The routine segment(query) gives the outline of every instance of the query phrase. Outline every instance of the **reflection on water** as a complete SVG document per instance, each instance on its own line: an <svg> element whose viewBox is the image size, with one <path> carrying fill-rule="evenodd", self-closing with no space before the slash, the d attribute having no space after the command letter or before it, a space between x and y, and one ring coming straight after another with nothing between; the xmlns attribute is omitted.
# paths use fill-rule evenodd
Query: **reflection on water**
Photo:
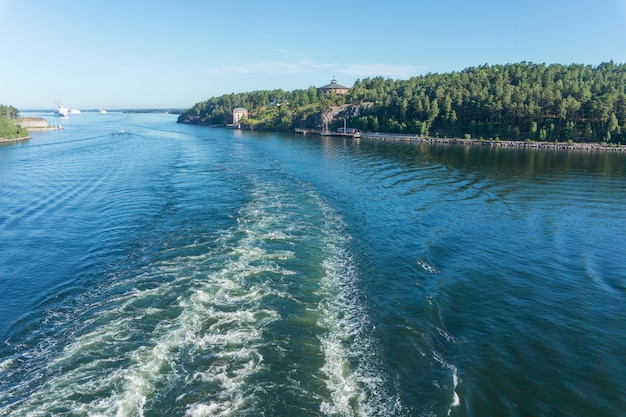
<svg viewBox="0 0 626 417"><path fill-rule="evenodd" d="M489 170L500 175L523 175L529 178L544 176L562 172L567 173L574 173L578 172L622 177L626 175L626 156L623 152L547 149L506 148L491 146L474 146L420 143L392 143L361 140L351 146L364 154L382 155L386 158L397 159L407 163L418 161L439 163L451 168L460 169Z"/></svg>

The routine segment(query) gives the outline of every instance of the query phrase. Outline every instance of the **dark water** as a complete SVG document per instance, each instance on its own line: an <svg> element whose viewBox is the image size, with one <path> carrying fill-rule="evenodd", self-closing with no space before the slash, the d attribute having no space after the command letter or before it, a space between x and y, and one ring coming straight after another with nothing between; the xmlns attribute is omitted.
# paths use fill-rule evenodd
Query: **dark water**
<svg viewBox="0 0 626 417"><path fill-rule="evenodd" d="M62 122L65 130L33 134L32 141L0 147L0 415L33 416L618 416L626 410L626 154L473 148L294 137L177 125L174 116L82 113ZM123 128L129 135L112 134Z"/></svg>

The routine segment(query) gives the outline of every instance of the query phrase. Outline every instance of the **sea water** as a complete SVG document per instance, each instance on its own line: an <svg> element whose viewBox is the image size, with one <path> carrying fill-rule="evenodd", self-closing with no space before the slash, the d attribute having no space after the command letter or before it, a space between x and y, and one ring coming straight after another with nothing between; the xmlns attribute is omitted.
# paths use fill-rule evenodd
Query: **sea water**
<svg viewBox="0 0 626 417"><path fill-rule="evenodd" d="M626 364L626 153L511 149L487 147L401 143L251 132L176 124L174 114L82 113L60 121L64 130L34 133L31 141L0 146L0 415L20 416L555 416L621 415L626 407L623 379Z"/></svg>

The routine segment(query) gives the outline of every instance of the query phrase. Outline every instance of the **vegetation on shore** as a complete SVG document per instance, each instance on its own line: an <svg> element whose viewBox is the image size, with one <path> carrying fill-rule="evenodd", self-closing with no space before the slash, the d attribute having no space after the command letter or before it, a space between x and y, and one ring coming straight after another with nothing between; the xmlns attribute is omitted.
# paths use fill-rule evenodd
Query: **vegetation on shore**
<svg viewBox="0 0 626 417"><path fill-rule="evenodd" d="M219 96L197 103L190 109L182 112L177 122L225 126L232 121L233 108L243 107L249 110L249 117L241 123L257 130L292 131L296 128L312 129L321 128L326 121L330 121L329 129L340 126L346 118L350 126L366 131L413 134L428 136L560 142L597 142L611 144L626 143L626 64L616 64L612 61L597 66L523 63L473 67L458 72L422 75L405 80L394 80L376 77L356 81L348 94L329 96L320 94L315 87L288 92L281 90L265 90Z"/></svg>
<svg viewBox="0 0 626 417"><path fill-rule="evenodd" d="M12 106L0 105L0 139L12 139L23 138L28 137L28 133L27 129L23 128L13 121L19 116L19 110Z"/></svg>

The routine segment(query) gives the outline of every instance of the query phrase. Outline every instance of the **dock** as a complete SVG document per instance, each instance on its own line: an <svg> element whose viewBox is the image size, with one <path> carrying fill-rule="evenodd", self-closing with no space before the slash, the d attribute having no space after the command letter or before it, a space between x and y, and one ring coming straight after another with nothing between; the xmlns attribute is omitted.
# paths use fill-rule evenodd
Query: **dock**
<svg viewBox="0 0 626 417"><path fill-rule="evenodd" d="M357 138L361 137L361 132L357 129L348 129L345 131L341 130L342 128L335 131L326 131L319 129L308 129L296 128L294 133L306 135L309 134L314 135L325 136L344 137Z"/></svg>

